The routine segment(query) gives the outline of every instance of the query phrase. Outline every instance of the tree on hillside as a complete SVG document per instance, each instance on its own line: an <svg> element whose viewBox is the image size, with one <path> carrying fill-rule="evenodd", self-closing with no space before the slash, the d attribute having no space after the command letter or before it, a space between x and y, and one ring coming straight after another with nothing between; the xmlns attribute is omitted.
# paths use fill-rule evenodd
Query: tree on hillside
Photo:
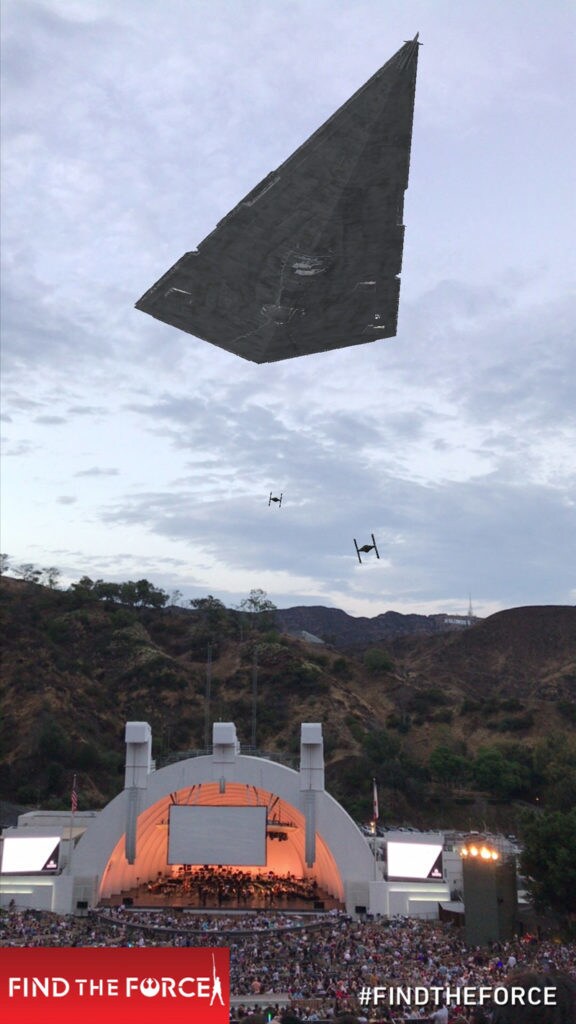
<svg viewBox="0 0 576 1024"><path fill-rule="evenodd" d="M20 565L12 567L12 571L15 575L20 577L26 582L40 583L45 586L51 589L56 589L61 573L59 569L53 566L41 568L32 563L24 563ZM10 570L10 560L8 554L0 554L0 575L4 574Z"/></svg>
<svg viewBox="0 0 576 1024"><path fill-rule="evenodd" d="M268 598L266 592L259 588L251 590L249 596L239 603L238 607L240 611L245 613L248 617L249 626L251 630L257 629L264 630L272 628L275 623L275 613L277 609L275 604Z"/></svg>
<svg viewBox="0 0 576 1024"><path fill-rule="evenodd" d="M533 757L539 789L544 792L546 805L549 810L569 811L576 806L576 737L569 733L556 732L539 741L534 748Z"/></svg>
<svg viewBox="0 0 576 1024"><path fill-rule="evenodd" d="M415 762L407 752L400 737L386 729L375 729L366 734L362 742L363 758L366 769L366 778L377 776L382 785L405 793L416 787L421 788L427 776L427 768Z"/></svg>
<svg viewBox="0 0 576 1024"><path fill-rule="evenodd" d="M433 779L439 782L447 784L449 787L462 786L469 776L470 764L467 758L455 752L444 745L439 745L430 754L428 765Z"/></svg>
<svg viewBox="0 0 576 1024"><path fill-rule="evenodd" d="M34 565L33 563L25 563L14 567L13 571L16 575L21 577L26 582L38 583L42 574L42 570Z"/></svg>
<svg viewBox="0 0 576 1024"><path fill-rule="evenodd" d="M120 592L121 584L113 582L108 582L101 580L97 580L94 584L93 591L98 600L103 600L108 603L121 602Z"/></svg>
<svg viewBox="0 0 576 1024"><path fill-rule="evenodd" d="M529 768L512 757L509 753L495 746L480 748L472 767L473 777L475 783L478 788L486 791L503 800L508 800L514 797L527 795L530 789L531 775Z"/></svg>
<svg viewBox="0 0 576 1024"><path fill-rule="evenodd" d="M95 592L95 583L89 576L85 575L76 582L70 583L69 592L74 594L75 598L79 599L82 604L88 602L97 600L97 596Z"/></svg>
<svg viewBox="0 0 576 1024"><path fill-rule="evenodd" d="M120 599L124 604L124 594L129 594L131 604L143 607L161 608L165 606L168 600L168 594L161 589L156 587L144 578L135 582L130 581L120 586Z"/></svg>
<svg viewBox="0 0 576 1024"><path fill-rule="evenodd" d="M567 813L559 811L544 813L532 813L524 817L520 830L523 844L523 852L521 858L521 868L528 878L528 889L537 907L541 909L550 909L563 916L576 913L576 808Z"/></svg>
<svg viewBox="0 0 576 1024"><path fill-rule="evenodd" d="M194 610L199 613L199 617L208 624L217 625L226 617L227 610L223 602L209 594L207 597L191 599L189 603Z"/></svg>
<svg viewBox="0 0 576 1024"><path fill-rule="evenodd" d="M193 639L196 646L203 643L211 643L215 641L221 636L229 632L229 613L223 602L209 594L207 597L191 599L189 603L197 614L193 632Z"/></svg>
<svg viewBox="0 0 576 1024"><path fill-rule="evenodd" d="M56 567L52 566L42 570L41 582L51 589L57 589L59 580L62 572Z"/></svg>
<svg viewBox="0 0 576 1024"><path fill-rule="evenodd" d="M82 599L102 600L108 603L119 603L132 608L137 607L163 608L168 600L168 594L145 579L137 581L127 581L122 583L106 582L102 580L92 581L90 577L84 576L76 583L71 584L70 590Z"/></svg>
<svg viewBox="0 0 576 1024"><path fill-rule="evenodd" d="M225 605L211 594L203 598L194 598L189 601L191 607L205 615L206 615L213 611L219 615L226 611Z"/></svg>

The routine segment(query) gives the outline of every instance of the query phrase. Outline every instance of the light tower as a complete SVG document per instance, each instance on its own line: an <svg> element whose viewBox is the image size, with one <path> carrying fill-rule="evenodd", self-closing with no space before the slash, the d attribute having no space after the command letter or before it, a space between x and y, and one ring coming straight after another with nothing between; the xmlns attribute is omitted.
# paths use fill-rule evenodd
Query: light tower
<svg viewBox="0 0 576 1024"><path fill-rule="evenodd" d="M517 884L515 855L504 853L495 842L473 832L465 839L459 851L462 859L466 942L474 946L483 945L512 938L516 931L518 907L517 900Z"/></svg>

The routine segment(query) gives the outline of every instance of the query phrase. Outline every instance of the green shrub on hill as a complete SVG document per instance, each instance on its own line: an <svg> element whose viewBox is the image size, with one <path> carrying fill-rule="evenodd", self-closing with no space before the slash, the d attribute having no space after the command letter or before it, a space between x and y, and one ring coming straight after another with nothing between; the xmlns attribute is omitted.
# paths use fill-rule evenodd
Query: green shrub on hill
<svg viewBox="0 0 576 1024"><path fill-rule="evenodd" d="M389 654L385 651L379 648L370 648L364 653L363 662L368 671L375 675L383 674L393 670L394 664Z"/></svg>

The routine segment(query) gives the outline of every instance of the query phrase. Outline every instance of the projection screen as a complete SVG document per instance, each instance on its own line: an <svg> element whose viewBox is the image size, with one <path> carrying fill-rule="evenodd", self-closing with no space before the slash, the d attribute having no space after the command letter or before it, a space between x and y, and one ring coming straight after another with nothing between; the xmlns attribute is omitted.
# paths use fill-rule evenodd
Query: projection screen
<svg viewBox="0 0 576 1024"><path fill-rule="evenodd" d="M266 838L267 808L263 806L195 806L173 804L169 809L168 864L204 864L228 866L266 866Z"/></svg>
<svg viewBox="0 0 576 1024"><path fill-rule="evenodd" d="M3 841L1 873L5 874L14 873L34 873L55 872L58 868L60 837L55 836L41 837L6 837Z"/></svg>
<svg viewBox="0 0 576 1024"><path fill-rule="evenodd" d="M443 877L442 852L442 843L435 843L405 842L387 841L387 875L389 880L427 881L432 880L441 881Z"/></svg>

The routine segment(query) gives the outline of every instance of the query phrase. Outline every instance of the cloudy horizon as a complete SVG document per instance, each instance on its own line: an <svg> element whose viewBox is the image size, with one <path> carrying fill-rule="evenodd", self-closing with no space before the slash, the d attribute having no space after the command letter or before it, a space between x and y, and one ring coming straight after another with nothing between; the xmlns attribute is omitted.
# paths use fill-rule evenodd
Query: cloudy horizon
<svg viewBox="0 0 576 1024"><path fill-rule="evenodd" d="M3 14L3 373L2 546L13 562L59 567L64 585L84 575L111 580L143 578L189 599L210 593L232 606L259 587L280 607L322 603L361 616L388 611L466 613L470 596L479 616L522 605L575 603L576 370L573 217L574 139L570 134L575 78L573 51L576 11L562 0L543 8L534 2L388 0L164 0L5 0ZM397 338L258 367L134 310L135 301L185 252L194 248L241 198L295 149L418 30L421 39ZM374 532L382 558L358 564L352 541L368 542ZM268 505L269 492L285 494L281 508Z"/></svg>

